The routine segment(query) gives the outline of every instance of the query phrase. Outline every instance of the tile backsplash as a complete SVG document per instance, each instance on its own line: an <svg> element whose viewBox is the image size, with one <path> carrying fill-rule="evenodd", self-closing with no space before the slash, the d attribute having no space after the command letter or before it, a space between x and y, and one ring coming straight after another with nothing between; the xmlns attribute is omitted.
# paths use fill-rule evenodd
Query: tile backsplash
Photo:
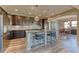
<svg viewBox="0 0 79 59"><path fill-rule="evenodd" d="M22 30L33 29L41 29L41 26L35 25L31 25L27 26L8 26L8 30ZM6 28L4 28L5 30L6 32Z"/></svg>

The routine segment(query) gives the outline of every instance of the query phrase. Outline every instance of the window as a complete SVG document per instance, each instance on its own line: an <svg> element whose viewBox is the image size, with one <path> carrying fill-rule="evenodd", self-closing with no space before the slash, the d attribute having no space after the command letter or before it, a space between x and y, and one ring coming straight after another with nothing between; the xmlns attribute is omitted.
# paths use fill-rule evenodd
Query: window
<svg viewBox="0 0 79 59"><path fill-rule="evenodd" d="M77 27L77 21L72 21L71 23L72 27Z"/></svg>
<svg viewBox="0 0 79 59"><path fill-rule="evenodd" d="M70 21L66 21L68 22L64 22L64 26L65 28L69 28L70 26Z"/></svg>

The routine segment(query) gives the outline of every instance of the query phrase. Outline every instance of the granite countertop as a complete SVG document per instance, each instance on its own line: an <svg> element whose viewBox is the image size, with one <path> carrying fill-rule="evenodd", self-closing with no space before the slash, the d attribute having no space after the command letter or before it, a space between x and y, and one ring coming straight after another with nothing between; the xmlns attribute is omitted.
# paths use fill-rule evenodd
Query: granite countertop
<svg viewBox="0 0 79 59"><path fill-rule="evenodd" d="M45 30L41 29L43 30L26 30L26 32L47 32L52 30Z"/></svg>
<svg viewBox="0 0 79 59"><path fill-rule="evenodd" d="M26 32L43 32L45 30L36 29L32 30L34 29L30 30L26 30Z"/></svg>

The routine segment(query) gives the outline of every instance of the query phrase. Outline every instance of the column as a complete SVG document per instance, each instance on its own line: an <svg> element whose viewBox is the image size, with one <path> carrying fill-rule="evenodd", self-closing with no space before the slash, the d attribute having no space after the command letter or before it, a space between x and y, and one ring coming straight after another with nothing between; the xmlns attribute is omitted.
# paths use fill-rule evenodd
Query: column
<svg viewBox="0 0 79 59"><path fill-rule="evenodd" d="M79 12L78 10L77 19L77 42L79 42Z"/></svg>
<svg viewBox="0 0 79 59"><path fill-rule="evenodd" d="M51 30L52 26L51 28L52 25L50 20L48 23L49 23L49 30Z"/></svg>
<svg viewBox="0 0 79 59"><path fill-rule="evenodd" d="M59 38L59 26L58 21L55 21L55 25L56 37L57 41Z"/></svg>
<svg viewBox="0 0 79 59"><path fill-rule="evenodd" d="M27 31L26 32L26 44L27 50L31 50L31 45L32 47L31 43L32 45L31 39L32 41L32 33L31 33Z"/></svg>
<svg viewBox="0 0 79 59"><path fill-rule="evenodd" d="M47 35L47 29L46 25L44 30L45 36L45 45L46 45L48 40Z"/></svg>

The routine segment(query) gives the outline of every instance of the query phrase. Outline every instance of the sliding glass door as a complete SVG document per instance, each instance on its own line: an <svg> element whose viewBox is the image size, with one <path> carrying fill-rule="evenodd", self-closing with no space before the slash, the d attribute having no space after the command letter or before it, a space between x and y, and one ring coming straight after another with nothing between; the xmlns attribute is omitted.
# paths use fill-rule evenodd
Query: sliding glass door
<svg viewBox="0 0 79 59"><path fill-rule="evenodd" d="M3 50L3 17L4 16L0 15L0 52L4 51Z"/></svg>

